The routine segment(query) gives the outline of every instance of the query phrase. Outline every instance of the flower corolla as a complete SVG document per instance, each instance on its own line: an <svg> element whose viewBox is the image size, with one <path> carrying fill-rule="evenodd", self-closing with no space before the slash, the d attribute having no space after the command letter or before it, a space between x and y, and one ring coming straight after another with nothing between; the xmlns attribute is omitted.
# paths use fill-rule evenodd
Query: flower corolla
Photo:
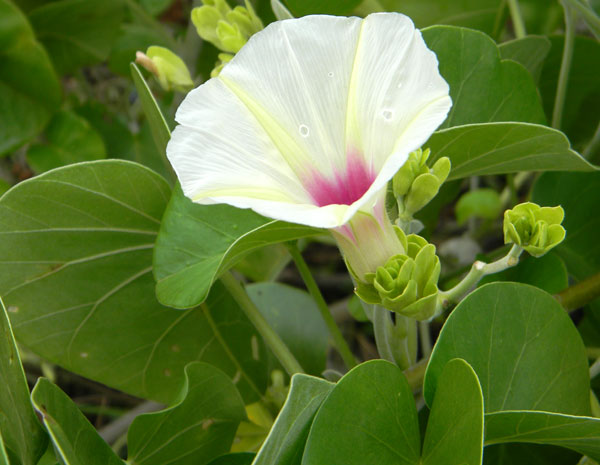
<svg viewBox="0 0 600 465"><path fill-rule="evenodd" d="M404 251L385 213L385 192L387 183L404 163L411 152L419 148L445 119L451 105L448 85L439 73L437 59L409 18L397 13L376 13L363 19L317 15L275 22L253 36L219 74L188 94L176 114L177 125L167 148L167 154L180 180L184 194L199 204L225 203L241 208L249 208L268 217L311 226L333 229L346 257L362 236L382 234L383 245L376 237L369 237L370 245L379 246L380 254L364 252L364 270L354 270L358 278L386 262L390 256Z"/></svg>

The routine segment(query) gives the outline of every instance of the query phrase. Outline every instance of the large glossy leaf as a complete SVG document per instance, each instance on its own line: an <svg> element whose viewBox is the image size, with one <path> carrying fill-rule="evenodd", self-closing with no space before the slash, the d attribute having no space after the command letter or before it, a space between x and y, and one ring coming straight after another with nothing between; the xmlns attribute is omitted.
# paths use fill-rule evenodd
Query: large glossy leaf
<svg viewBox="0 0 600 465"><path fill-rule="evenodd" d="M248 294L257 306L272 328L276 331L304 369L307 374L319 375L325 370L329 337L329 332L312 297L306 292L296 288L279 283L258 283L245 287Z"/></svg>
<svg viewBox="0 0 600 465"><path fill-rule="evenodd" d="M443 463L468 464L481 464L483 452L484 411L483 400L480 383L473 369L463 359L454 359L447 363L442 372L429 418L423 446L422 465L438 465Z"/></svg>
<svg viewBox="0 0 600 465"><path fill-rule="evenodd" d="M492 413L485 416L486 445L508 442L518 442L555 445L564 447L574 450L595 460L600 460L600 419L596 418L573 416L546 412L530 411L508 411Z"/></svg>
<svg viewBox="0 0 600 465"><path fill-rule="evenodd" d="M489 123L485 124L474 124L450 128L435 132L424 146L431 148L433 161L443 156L449 157L453 163L449 179L456 179L476 175L502 174L523 171L593 171L597 169L569 147L569 141L563 133L545 126L525 123Z"/></svg>
<svg viewBox="0 0 600 465"><path fill-rule="evenodd" d="M181 402L167 410L138 416L131 425L128 432L128 463L132 465L163 465L169 463L180 465L203 465L211 462L211 460L229 451L239 424L246 416L243 400L229 377L218 369L205 363L195 362L185 367L185 383L180 394Z"/></svg>
<svg viewBox="0 0 600 465"><path fill-rule="evenodd" d="M195 204L183 195L181 188L177 186L164 214L156 244L154 264L154 273L157 281L156 292L158 298L163 304L178 308L188 308L199 304L206 298L211 286L220 274L230 268L246 253L270 244L292 240L320 233L318 229L268 219L246 209L239 209L226 205L203 205Z"/></svg>
<svg viewBox="0 0 600 465"><path fill-rule="evenodd" d="M479 31L449 26L434 26L423 30L423 36L429 48L435 52L440 64L439 71L449 84L453 105L442 128L468 124L504 121L516 121L534 123L545 123L545 117L537 90L531 74L520 64L510 60L501 60L498 47L490 37Z"/></svg>
<svg viewBox="0 0 600 465"><path fill-rule="evenodd" d="M24 465L35 465L45 450L47 442L46 435L35 414L29 398L29 390L16 344L13 337L12 330L4 304L0 298L0 386L0 440L6 448L14 463L20 463Z"/></svg>
<svg viewBox="0 0 600 465"><path fill-rule="evenodd" d="M55 385L45 378L39 378L31 397L34 405L41 415L57 452L66 465L123 465L123 461L118 458L107 443L99 436L95 429L89 422L69 397Z"/></svg>
<svg viewBox="0 0 600 465"><path fill-rule="evenodd" d="M242 453L232 453L224 455L212 461L209 465L252 465L255 455L254 453L240 452Z"/></svg>
<svg viewBox="0 0 600 465"><path fill-rule="evenodd" d="M184 366L191 361L199 360L216 365L237 381L240 392L249 403L259 398L266 384L266 353L259 337L234 301L221 286L216 286L205 305L185 312L179 312L159 304L154 295L155 284L152 275L152 251L162 214L169 196L169 187L161 177L146 168L131 162L108 160L79 164L57 169L17 185L0 199L0 293L5 299L18 341L45 358L72 371L141 397L170 402L181 386Z"/></svg>
<svg viewBox="0 0 600 465"><path fill-rule="evenodd" d="M598 111L600 104L600 81L597 77L600 73L600 42L592 38L578 36L575 40L571 67L566 94L561 128L567 135L577 149L582 150L591 138L600 122L600 115ZM552 48L544 64L539 84L546 115L550 118L553 110L564 42L564 36L551 36ZM596 161L600 155L600 149L597 148L596 152L590 155L590 159Z"/></svg>
<svg viewBox="0 0 600 465"><path fill-rule="evenodd" d="M253 465L301 465L302 458L306 441L315 416L322 403L333 388L333 384L321 379L301 374L296 374L292 378L289 394L281 411L267 438L259 451Z"/></svg>
<svg viewBox="0 0 600 465"><path fill-rule="evenodd" d="M36 135L47 122L51 114L60 104L60 85L44 48L36 41L32 30L26 18L10 0L0 0L0 72L0 155L7 153L21 145Z"/></svg>
<svg viewBox="0 0 600 465"><path fill-rule="evenodd" d="M60 74L74 71L81 66L93 64L103 61L107 58L113 42L119 31L119 27L123 17L123 0L104 0L100 2L92 2L88 0L60 0L47 3L33 10L29 15L36 35L48 51L56 68Z"/></svg>
<svg viewBox="0 0 600 465"><path fill-rule="evenodd" d="M584 346L578 333L568 315L551 295L535 287L516 283L492 283L479 288L464 299L455 309L445 323L434 349L425 377L424 393L427 403L431 405L441 372L446 363L453 358L463 358L473 367L481 383L487 413L506 410L540 410L585 416L590 413L589 394L589 371Z"/></svg>
<svg viewBox="0 0 600 465"><path fill-rule="evenodd" d="M106 150L102 138L90 125L85 119L72 112L66 111L56 113L46 129L46 143L41 143L30 146L27 152L27 161L31 168L37 173L45 172L58 167L78 162L102 159L106 157Z"/></svg>
<svg viewBox="0 0 600 465"><path fill-rule="evenodd" d="M567 232L565 240L554 250L564 261L571 275L580 280L600 271L600 250L598 238L598 233L600 226L600 216L594 213L597 209L600 196L600 173L544 173L535 183L533 191L533 201L541 205L550 206L561 205L565 211L565 217L563 224Z"/></svg>
<svg viewBox="0 0 600 465"><path fill-rule="evenodd" d="M503 14L503 6L500 0L470 0L450 1L428 0L378 0L384 11L397 11L408 15L419 28L439 24L467 27L477 29L492 35L499 27Z"/></svg>
<svg viewBox="0 0 600 465"><path fill-rule="evenodd" d="M374 360L362 364L352 370L341 379L323 403L316 416L311 429L302 461L303 465L362 465L375 462L379 465L416 465L420 463L420 443L416 409L411 391L406 379L398 367L386 361Z"/></svg>
<svg viewBox="0 0 600 465"><path fill-rule="evenodd" d="M517 62L523 65L529 71L533 78L534 82L538 82L546 56L551 48L551 43L548 38L542 36L530 35L525 37L505 42L499 45L500 54L503 59L509 59Z"/></svg>

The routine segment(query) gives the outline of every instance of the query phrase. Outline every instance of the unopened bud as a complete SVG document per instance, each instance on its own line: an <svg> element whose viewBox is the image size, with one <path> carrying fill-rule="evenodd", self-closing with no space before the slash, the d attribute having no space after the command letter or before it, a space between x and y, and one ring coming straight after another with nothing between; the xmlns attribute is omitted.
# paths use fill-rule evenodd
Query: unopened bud
<svg viewBox="0 0 600 465"><path fill-rule="evenodd" d="M156 76L162 88L166 90L174 90L182 92L188 92L193 86L193 82L191 76L187 67L181 58L166 48L157 46L150 46L145 54L138 51L136 54L136 62L141 65Z"/></svg>

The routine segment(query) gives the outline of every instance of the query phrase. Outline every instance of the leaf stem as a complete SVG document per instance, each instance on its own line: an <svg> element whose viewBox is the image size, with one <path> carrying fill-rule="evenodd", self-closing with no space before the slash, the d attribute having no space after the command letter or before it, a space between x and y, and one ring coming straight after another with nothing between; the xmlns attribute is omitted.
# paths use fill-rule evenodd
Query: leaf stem
<svg viewBox="0 0 600 465"><path fill-rule="evenodd" d="M572 59L574 46L576 16L572 10L567 0L561 0L565 16L565 38L562 59L553 111L552 122L552 127L556 129L560 129L562 121L562 117L566 95L568 82Z"/></svg>
<svg viewBox="0 0 600 465"><path fill-rule="evenodd" d="M318 286L296 243L286 243L287 247L296 266L309 292L317 306L333 340L333 344L341 356L347 368L351 370L357 363L355 358L347 343L338 327Z"/></svg>
<svg viewBox="0 0 600 465"><path fill-rule="evenodd" d="M220 280L254 326L283 367L290 376L296 373L304 373L302 367L276 332L271 327L259 310L250 298L241 284L229 271L220 276Z"/></svg>
<svg viewBox="0 0 600 465"><path fill-rule="evenodd" d="M570 312L582 307L591 302L600 296L600 272L578 283L565 289L555 296L557 300L563 307L566 311Z"/></svg>
<svg viewBox="0 0 600 465"><path fill-rule="evenodd" d="M519 5L517 0L508 0L508 4L513 25L516 38L519 39L524 37L527 35L525 25Z"/></svg>
<svg viewBox="0 0 600 465"><path fill-rule="evenodd" d="M378 351L381 357L397 365L403 370L408 369L415 364L417 349L417 320L399 314L395 314L395 324L392 320L390 311L385 308L378 305L373 305L373 323L376 343Z"/></svg>
<svg viewBox="0 0 600 465"><path fill-rule="evenodd" d="M474 262L468 274L464 277L462 281L448 291L440 291L438 299L443 307L447 307L452 303L457 303L463 297L486 275L497 273L511 267L516 265L523 250L520 246L514 244L506 256L493 262L487 264L483 262L479 261Z"/></svg>

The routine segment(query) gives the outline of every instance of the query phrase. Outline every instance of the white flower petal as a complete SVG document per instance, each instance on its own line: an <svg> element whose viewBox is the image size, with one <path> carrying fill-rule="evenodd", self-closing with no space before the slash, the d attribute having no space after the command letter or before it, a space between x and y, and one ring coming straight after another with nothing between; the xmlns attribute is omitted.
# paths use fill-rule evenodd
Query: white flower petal
<svg viewBox="0 0 600 465"><path fill-rule="evenodd" d="M324 16L311 16L274 23L252 37L249 42L222 71L220 75L191 92L178 110L176 119L181 124L174 132L167 151L187 196L200 203L226 203L243 208L251 208L265 216L320 227L337 227L348 221L358 210L371 208L379 192L405 161L409 153L421 146L444 119L451 104L447 85L438 73L436 56L427 47L407 16L393 13L371 15L365 19Z"/></svg>

